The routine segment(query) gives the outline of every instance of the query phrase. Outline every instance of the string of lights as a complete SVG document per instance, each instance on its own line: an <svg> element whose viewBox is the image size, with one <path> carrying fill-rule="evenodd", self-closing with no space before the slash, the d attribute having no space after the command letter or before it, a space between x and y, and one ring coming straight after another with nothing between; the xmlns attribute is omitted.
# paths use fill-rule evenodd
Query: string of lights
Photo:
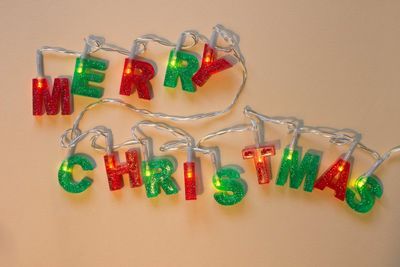
<svg viewBox="0 0 400 267"><path fill-rule="evenodd" d="M131 136L123 142L115 143L112 130L102 125L83 131L80 126L82 119L91 111L100 106L109 105L119 106L147 118L177 122L191 122L209 118L215 118L231 111L238 101L247 81L247 70L244 57L240 49L238 34L218 24L213 28L210 38L194 30L183 31L175 42L154 34L143 35L133 40L130 50L109 42L103 37L90 35L86 38L82 52L66 49L61 47L43 46L36 51L37 78L32 79L33 116L57 115L60 110L62 115L72 115L72 96L82 96L100 99L88 105L78 114L71 128L66 130L61 137L61 147L68 149L67 156L59 168L58 179L62 188L71 193L81 193L87 190L93 182L91 178L85 177L78 181L73 178L73 169L77 164L85 171L93 170L96 166L91 156L76 152L78 144L90 136L90 144L93 149L104 154L104 163L110 191L119 190L124 187L123 175L128 175L131 188L145 186L147 198L157 197L162 191L168 195L178 193L179 188L173 175L177 167L176 161L170 156L159 156L154 153L152 139L146 130L150 128L172 135L172 139L159 146L159 152L186 151L187 158L183 165L184 172L185 200L197 200L196 180L200 179L196 163L196 153L209 155L214 169L212 180L215 191L214 198L217 203L228 206L240 203L247 193L246 181L241 177L241 171L229 165L222 165L221 154L218 148L205 146L210 140L227 134L240 133L251 133L254 138L254 144L244 147L241 152L242 159L250 159L254 162L258 183L264 186L272 181L271 157L275 156L279 147L272 142L265 142L265 123L287 126L292 141L283 148L281 163L274 180L277 186L287 185L298 190L302 184L305 192L311 192L315 189L324 190L328 188L334 191L336 198L347 203L354 210L361 213L369 212L383 193L383 187L375 172L392 155L400 151L400 146L396 146L382 154L361 142L362 134L350 129L339 129L306 125L303 120L293 117L273 117L262 114L246 106L243 112L249 123L235 125L209 133L197 140L189 133L178 127L162 122L142 120L134 124L131 129ZM241 71L241 82L233 98L226 107L216 111L187 115L177 115L151 111L115 98L102 98L105 89L100 86L105 77L109 61L93 56L105 52L117 53L125 57L119 91L120 95L131 96L136 89L139 101L150 101L154 95L151 81L156 74L155 66L142 55L149 50L149 44L157 44L170 49L164 80L164 87L176 88L179 81L183 92L192 94L216 74L238 65ZM330 143L339 146L348 145L347 151L336 159L334 163L319 175L319 170L321 163L321 153L311 149L303 153L297 143L304 133L327 138ZM57 53L77 57L71 85L69 79L65 77L55 78L53 83L45 74L44 53ZM375 160L372 166L356 179L349 180L353 155L357 148L372 156ZM189 50L203 44L203 53L201 62ZM126 162L120 161L118 150L125 149ZM219 37L224 40L218 43Z"/></svg>
<svg viewBox="0 0 400 267"><path fill-rule="evenodd" d="M44 46L37 50L37 78L33 79L33 114L37 116L43 115L45 111L50 115L57 114L61 103L62 115L68 115L72 113L70 94L99 98L103 96L103 88L91 84L104 81L104 72L107 68L107 62L90 56L99 51L114 52L127 56L124 67L120 90L120 95L130 95L134 86L137 90L139 98L150 100L151 96L149 82L155 75L154 67L149 63L138 59L139 55L145 52L149 43L155 43L167 47L176 47L171 52L164 83L168 87L176 87L178 78L181 79L183 90L187 92L195 92L195 85L203 86L211 75L229 68L238 62L242 71L242 80L232 100L227 107L217 111L188 115L173 115L141 109L131 106L131 108L145 115L173 121L192 121L216 117L227 113L233 108L245 86L247 78L247 71L244 58L239 46L239 39L234 32L220 25L215 25L210 39L195 31L185 31L180 34L179 40L175 43L165 38L152 34L144 35L134 40L131 50L106 42L103 37L89 35L85 40L83 52L79 52L57 47ZM77 59L71 92L68 91L69 83L68 78L55 78L52 97L49 92L49 82L45 76L43 54L45 52L61 53L78 57ZM198 70L198 58L182 50L194 47L200 43L205 44L202 65ZM227 46L217 46L217 40L220 35ZM216 59L217 52L224 52L225 56ZM188 37L190 42L186 44ZM104 103L101 99L98 103Z"/></svg>

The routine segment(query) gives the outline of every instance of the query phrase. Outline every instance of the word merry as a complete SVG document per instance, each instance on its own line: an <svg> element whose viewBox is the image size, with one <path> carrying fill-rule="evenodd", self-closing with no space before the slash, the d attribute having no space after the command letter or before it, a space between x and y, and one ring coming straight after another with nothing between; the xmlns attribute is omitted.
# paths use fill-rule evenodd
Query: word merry
<svg viewBox="0 0 400 267"><path fill-rule="evenodd" d="M33 115L39 116L44 114L51 115L58 114L61 107L61 115L70 115L73 109L72 107L71 94L96 98L102 98L104 89L96 85L103 81L105 77L104 71L108 68L107 61L84 55L76 59L76 63L72 82L71 91L68 78L58 78L54 79L54 84L51 89L50 82L47 78L42 77L34 78L32 82L33 110ZM196 92L196 85L202 87L212 75L232 67L237 61L235 57L227 55L217 59L217 52L213 45L209 44L205 44L200 69L198 60L195 55L181 50L174 49L170 52L169 59L165 75L164 86L175 88L179 79L183 90L187 92ZM145 61L137 59L133 56L125 59L119 94L129 96L137 89L139 98L149 100L153 97L150 81L155 75L155 71L153 65Z"/></svg>

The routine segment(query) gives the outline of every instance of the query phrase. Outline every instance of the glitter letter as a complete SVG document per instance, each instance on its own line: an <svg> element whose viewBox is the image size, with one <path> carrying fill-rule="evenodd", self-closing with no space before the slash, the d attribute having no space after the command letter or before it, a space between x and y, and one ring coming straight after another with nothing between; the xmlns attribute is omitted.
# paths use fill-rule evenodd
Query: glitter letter
<svg viewBox="0 0 400 267"><path fill-rule="evenodd" d="M216 59L216 50L207 44L204 47L202 62L202 64L200 68L197 72L192 78L194 83L199 86L203 86L211 76L216 73L220 72L231 67L236 63L236 58L227 56Z"/></svg>
<svg viewBox="0 0 400 267"><path fill-rule="evenodd" d="M314 187L323 190L327 186L335 191L335 197L343 201L345 198L347 184L350 171L350 162L346 161L341 158L339 158L334 164L319 177L315 183ZM335 180L336 175L339 177Z"/></svg>
<svg viewBox="0 0 400 267"><path fill-rule="evenodd" d="M109 155L105 155L104 158L106 169L109 185L110 191L121 189L124 185L123 178L123 174L129 174L130 182L131 187L137 187L142 185L142 182L140 173L139 158L139 151L135 149L131 149L125 152L126 158L126 163L122 163L118 162L118 156L117 151Z"/></svg>
<svg viewBox="0 0 400 267"><path fill-rule="evenodd" d="M107 69L107 62L104 60L96 58L89 58L91 57L83 58L76 58L76 63L75 68L72 85L72 94L86 96L96 98L101 98L103 94L103 88L91 85L89 82L100 83L104 80L105 76L103 72L99 72Z"/></svg>
<svg viewBox="0 0 400 267"><path fill-rule="evenodd" d="M93 170L94 168L94 164L91 159L87 155L83 154L74 154L67 159L63 161L59 169L58 176L59 183L67 192L74 193L80 193L84 191L92 184L92 180L88 177L84 177L81 181L78 182L73 179L72 172L74 166L77 165L81 166L82 169L86 171Z"/></svg>
<svg viewBox="0 0 400 267"><path fill-rule="evenodd" d="M126 58L125 61L123 74L120 87L120 94L128 96L132 94L133 89L136 88L138 93L139 98L144 99L150 100L152 98L150 80L154 77L155 73L153 66L149 63L142 61L137 60L128 58Z"/></svg>
<svg viewBox="0 0 400 267"><path fill-rule="evenodd" d="M314 184L316 178L318 173L318 169L320 161L320 156L314 153L308 151L305 155L303 159L299 165L299 150L295 149L291 150L287 147L284 151L283 156L277 178L276 183L278 185L283 186L286 182L290 173L290 187L297 189L299 188L305 176L304 191L310 192L313 190Z"/></svg>
<svg viewBox="0 0 400 267"><path fill-rule="evenodd" d="M170 53L169 59L165 76L164 82L164 86L169 87L176 88L179 76L181 81L183 91L184 90L190 92L195 92L196 89L192 81L193 74L197 71L199 63L197 57L187 52L179 51L175 54L175 50L172 50Z"/></svg>
<svg viewBox="0 0 400 267"><path fill-rule="evenodd" d="M349 206L356 211L362 213L366 213L371 210L375 203L375 198L381 198L383 191L382 187L377 176L372 175L367 177L363 176L360 177L356 180L352 189L348 188L346 192L346 200ZM357 192L359 195L359 197L356 196Z"/></svg>
<svg viewBox="0 0 400 267"><path fill-rule="evenodd" d="M144 179L147 197L151 198L160 195L160 187L164 190L167 195L174 194L178 192L177 186L171 176L174 171L174 165L170 159L164 158L154 158L147 161L142 161L142 175Z"/></svg>
<svg viewBox="0 0 400 267"><path fill-rule="evenodd" d="M255 166L257 172L258 182L260 184L265 184L270 182L271 176L271 168L269 158L275 154L275 147L272 145L267 145L265 146L261 146L257 147L253 146L251 147L247 147L242 150L242 155L243 159L248 159L253 158Z"/></svg>
<svg viewBox="0 0 400 267"><path fill-rule="evenodd" d="M220 168L217 172L213 177L213 183L215 188L221 192L214 193L214 198L219 204L227 206L234 205L242 200L246 194L246 190L245 186L243 182L240 178L240 174L237 170L227 167L223 167L225 168Z"/></svg>

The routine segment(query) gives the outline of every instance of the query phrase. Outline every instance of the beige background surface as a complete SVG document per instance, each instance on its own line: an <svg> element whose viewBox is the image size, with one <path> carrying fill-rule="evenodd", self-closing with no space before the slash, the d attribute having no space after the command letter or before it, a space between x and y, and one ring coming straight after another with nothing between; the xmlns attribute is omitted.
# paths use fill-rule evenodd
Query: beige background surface
<svg viewBox="0 0 400 267"><path fill-rule="evenodd" d="M221 146L222 164L239 164L246 171L241 175L248 183L248 193L242 203L233 207L222 207L215 203L211 184L212 168L208 157L200 155L202 174L201 191L197 201L185 201L183 191L174 196L162 196L152 200L146 199L144 188L134 189L126 187L117 192L109 193L101 154L91 150L86 141L78 150L94 156L98 166L90 175L94 180L92 187L81 195L72 195L65 192L57 183L57 168L67 153L59 145L59 137L65 129L69 128L80 110L94 99L75 97L75 113L69 117L62 116L35 118L31 115L31 80L35 75L35 49L43 45L58 45L69 49L82 50L84 36L92 33L104 36L110 41L128 48L135 37L147 33L155 33L174 41L182 30L193 28L209 36L213 25L220 23L237 32L241 38L241 48L247 60L249 79L245 90L233 112L221 118L194 123L178 124L198 138L209 132L237 123L245 123L241 110L247 105L266 115L296 116L304 119L307 124L355 129L363 133L363 142L382 152L399 143L400 33L400 1L168 1L19 1L1 0L0 5L1 52L0 77L2 86L0 112L2 127L0 138L3 151L0 156L2 185L0 189L0 266L400 266L399 157L391 158L377 173L384 185L384 194L369 215L359 215L334 197L331 190L308 193L274 185L258 186L252 161L242 161L240 154L242 148L253 143L251 134L238 134L217 139L209 144ZM239 69L221 73L192 96L179 89L166 91L162 86L168 49L153 44L145 56L158 62L158 74L154 80L155 98L149 105L138 100L136 94L123 99L138 106L171 113L187 114L217 109L228 104L239 81ZM100 124L112 127L117 143L128 137L130 127L142 117L120 108L102 107L89 114L82 123L82 130ZM347 147L336 147L320 137L303 136L300 143L305 149L312 148L324 151L320 172L328 167ZM97 53L99 57L111 60L104 84L106 97L117 97L123 59L119 54ZM49 54L45 59L47 75L73 75L74 58ZM358 150L351 178L356 178L373 163L371 157ZM280 139L283 147L291 139L284 128L266 124L267 140ZM181 187L185 153L174 153L180 165L174 176ZM171 136L149 131L155 141L156 148ZM281 148L272 160L274 176L280 163Z"/></svg>

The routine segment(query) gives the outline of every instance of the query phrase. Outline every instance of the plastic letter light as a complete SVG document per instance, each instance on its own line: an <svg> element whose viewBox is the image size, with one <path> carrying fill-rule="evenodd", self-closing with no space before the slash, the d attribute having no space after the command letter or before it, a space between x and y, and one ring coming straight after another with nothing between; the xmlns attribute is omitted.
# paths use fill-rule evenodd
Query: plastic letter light
<svg viewBox="0 0 400 267"><path fill-rule="evenodd" d="M264 184L269 183L269 182L271 178L271 168L270 164L269 157L275 155L275 147L272 145L268 145L266 146L252 147L248 147L242 150L242 155L243 159L249 159L253 158L255 167L257 172L258 182L260 184Z"/></svg>
<svg viewBox="0 0 400 267"><path fill-rule="evenodd" d="M72 85L72 94L86 96L96 98L101 98L103 94L103 88L91 85L89 82L97 83L101 83L105 78L105 74L101 72L107 69L107 62L104 60L96 58L89 58L91 57L83 58L76 58L76 63L75 68Z"/></svg>
<svg viewBox="0 0 400 267"><path fill-rule="evenodd" d="M216 60L216 50L211 47L207 44L205 44L203 53L202 64L200 68L197 72L192 78L194 83L199 86L203 86L211 76L216 73L220 72L233 66L234 65L230 62L234 62L234 58L228 61L228 57L223 57Z"/></svg>
<svg viewBox="0 0 400 267"><path fill-rule="evenodd" d="M286 182L290 173L290 187L297 189L299 188L305 176L304 191L311 192L314 187L314 183L317 176L320 162L320 156L314 153L309 152L309 151L305 154L303 159L299 165L299 155L300 153L298 149L291 150L287 147L284 151L281 163L276 182L277 185L283 186Z"/></svg>
<svg viewBox="0 0 400 267"><path fill-rule="evenodd" d="M196 89L192 81L192 76L197 70L199 66L198 59L193 55L189 53L181 51L177 51L175 56L175 50L171 50L170 54L164 81L164 86L169 87L175 88L177 85L178 78L180 78L183 90L190 92L195 92Z"/></svg>
<svg viewBox="0 0 400 267"><path fill-rule="evenodd" d="M350 162L346 161L341 158L339 158L334 164L319 177L315 183L314 187L323 190L327 186L335 191L335 197L343 201L345 199L346 191L347 184L350 171ZM334 177L338 176L338 178Z"/></svg>
<svg viewBox="0 0 400 267"><path fill-rule="evenodd" d="M241 201L244 197L246 193L245 185L243 183L240 178L240 174L237 170L227 167L223 167L225 168L220 168L217 172L213 177L213 183L215 188L221 192L214 193L214 198L219 204L227 206L236 204Z"/></svg>
<svg viewBox="0 0 400 267"><path fill-rule="evenodd" d="M118 155L116 152L112 154L103 156L104 158L106 169L109 185L110 190L116 190L121 189L124 185L123 178L123 174L129 174L130 183L131 187L137 187L142 185L142 182L140 172L139 154L138 150L134 149L130 149L125 153L126 157L126 163L119 163L117 157L118 159Z"/></svg>
<svg viewBox="0 0 400 267"><path fill-rule="evenodd" d="M160 187L164 190L167 195L174 194L178 193L178 188L171 176L174 171L174 166L171 160L164 158L154 158L147 161L142 161L142 175L144 180L146 191L147 197L151 198L160 195Z"/></svg>
<svg viewBox="0 0 400 267"><path fill-rule="evenodd" d="M136 88L138 93L139 98L144 99L150 100L152 97L150 81L155 75L155 71L153 67L150 63L129 58L125 59L124 69L121 82L120 89L120 94L128 96L132 94L133 89Z"/></svg>
<svg viewBox="0 0 400 267"><path fill-rule="evenodd" d="M375 203L375 198L381 198L383 191L382 187L377 176L372 175L367 177L366 176L362 176L357 179L354 184L354 188L348 188L346 192L346 200L349 206L354 210L361 213L366 213L371 210ZM359 197L356 197L358 193Z"/></svg>
<svg viewBox="0 0 400 267"><path fill-rule="evenodd" d="M81 166L82 169L86 171L92 170L94 169L94 165L91 159L87 155L81 154L74 154L67 159L63 161L59 169L58 173L58 177L59 183L67 192L74 193L80 193L84 191L92 184L92 180L88 177L84 177L81 181L78 182L73 179L72 172L74 166L77 165Z"/></svg>
<svg viewBox="0 0 400 267"><path fill-rule="evenodd" d="M195 166L195 162L185 162L184 165L184 174L185 194L185 199L188 200L195 200L196 198L196 183Z"/></svg>

